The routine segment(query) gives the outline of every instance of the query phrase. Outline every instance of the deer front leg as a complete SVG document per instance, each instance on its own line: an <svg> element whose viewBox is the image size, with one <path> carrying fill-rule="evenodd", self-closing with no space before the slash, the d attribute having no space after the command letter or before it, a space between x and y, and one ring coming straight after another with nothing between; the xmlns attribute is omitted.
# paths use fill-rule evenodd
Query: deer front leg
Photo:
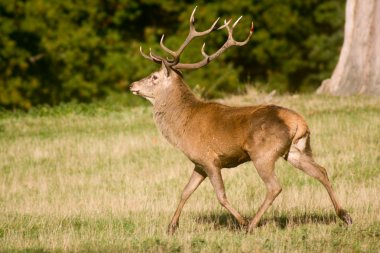
<svg viewBox="0 0 380 253"><path fill-rule="evenodd" d="M198 187L204 180L207 176L207 175L202 169L202 168L196 166L187 184L183 190L181 196L181 198L179 204L171 221L168 227L168 234L172 235L178 227L180 214L186 202L191 195Z"/></svg>
<svg viewBox="0 0 380 253"><path fill-rule="evenodd" d="M247 222L233 206L231 205L227 199L226 195L223 181L220 169L215 167L216 168L210 168L206 170L205 170L210 179L216 193L219 203L231 213L236 219L237 220L241 227L245 227L247 224Z"/></svg>

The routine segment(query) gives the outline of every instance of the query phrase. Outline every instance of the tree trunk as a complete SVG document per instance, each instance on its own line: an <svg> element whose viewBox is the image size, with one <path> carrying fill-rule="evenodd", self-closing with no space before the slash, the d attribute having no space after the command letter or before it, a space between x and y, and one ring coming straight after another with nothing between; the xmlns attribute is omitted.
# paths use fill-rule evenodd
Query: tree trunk
<svg viewBox="0 0 380 253"><path fill-rule="evenodd" d="M326 93L334 95L345 95L364 94L380 96L380 0L347 0L346 7L346 15L344 41L339 60L331 78L323 81L316 93Z"/></svg>

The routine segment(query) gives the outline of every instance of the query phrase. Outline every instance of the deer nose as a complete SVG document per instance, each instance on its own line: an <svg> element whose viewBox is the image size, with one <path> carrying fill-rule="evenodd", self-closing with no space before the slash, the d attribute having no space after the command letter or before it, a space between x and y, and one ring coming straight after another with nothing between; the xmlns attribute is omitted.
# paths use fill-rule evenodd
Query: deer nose
<svg viewBox="0 0 380 253"><path fill-rule="evenodd" d="M130 86L130 91L135 95L139 95L139 90L135 87L133 87L137 85L136 84L134 81Z"/></svg>

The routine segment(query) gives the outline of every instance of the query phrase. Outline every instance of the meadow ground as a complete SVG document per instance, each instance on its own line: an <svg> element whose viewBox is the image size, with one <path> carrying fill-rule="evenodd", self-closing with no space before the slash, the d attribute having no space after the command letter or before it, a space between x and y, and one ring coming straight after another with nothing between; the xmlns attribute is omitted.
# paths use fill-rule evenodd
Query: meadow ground
<svg viewBox="0 0 380 253"><path fill-rule="evenodd" d="M380 100L368 97L356 97L342 98L306 95L294 96L271 96L251 92L245 96L226 99L225 103L242 105L269 102L292 108L304 115L312 130L312 144L316 160L326 167L338 197L352 216L354 224L348 228L336 217L326 191L320 183L292 167L282 160L277 162L276 169L283 191L265 215L259 227L251 234L247 235L237 227L233 218L219 205L209 182L203 183L190 199L184 209L180 222L180 228L173 237L166 235L166 228L175 209L181 191L192 171L192 165L180 152L169 145L160 135L153 124L150 106L128 108L111 102L87 105L64 105L53 108L42 107L26 113L0 112L0 252L178 252L380 252ZM227 194L231 203L246 217L253 217L265 195L265 189L251 162L237 168L223 171Z"/></svg>

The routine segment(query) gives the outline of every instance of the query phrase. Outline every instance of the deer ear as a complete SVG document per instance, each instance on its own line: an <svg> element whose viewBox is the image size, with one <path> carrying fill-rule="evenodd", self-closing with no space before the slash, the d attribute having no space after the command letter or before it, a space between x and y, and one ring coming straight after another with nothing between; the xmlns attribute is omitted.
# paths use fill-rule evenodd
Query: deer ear
<svg viewBox="0 0 380 253"><path fill-rule="evenodd" d="M169 77L170 73L170 67L169 67L166 65L165 64L163 61L162 64L161 69L163 70L166 77Z"/></svg>

